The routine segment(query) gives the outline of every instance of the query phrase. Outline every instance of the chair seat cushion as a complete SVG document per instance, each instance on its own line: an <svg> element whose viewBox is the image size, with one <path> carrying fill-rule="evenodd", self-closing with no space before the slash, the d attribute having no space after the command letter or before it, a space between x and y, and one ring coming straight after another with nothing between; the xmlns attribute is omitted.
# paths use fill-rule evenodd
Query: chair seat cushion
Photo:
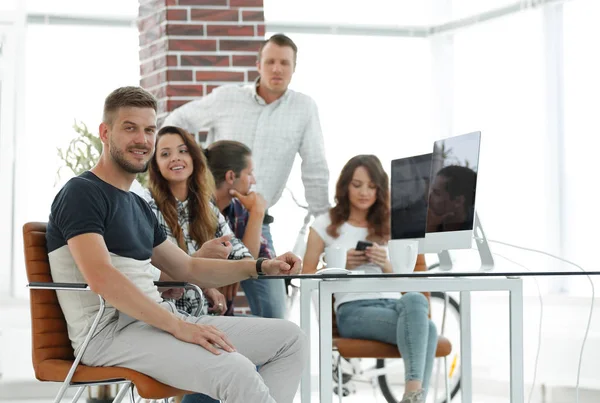
<svg viewBox="0 0 600 403"><path fill-rule="evenodd" d="M161 383L152 378L133 370L119 367L92 367L79 364L72 379L72 383L102 381L117 379L126 379L132 381L136 387L140 396L146 399L161 399L191 393ZM41 381L46 381L63 382L66 377L73 361L51 359L41 362L36 372L37 379Z"/></svg>
<svg viewBox="0 0 600 403"><path fill-rule="evenodd" d="M334 337L333 344L338 350L341 355L346 358L402 358L396 345L375 341L369 340ZM436 357L441 357L448 356L452 350L452 346L450 342L447 338L440 336L438 342L436 353Z"/></svg>

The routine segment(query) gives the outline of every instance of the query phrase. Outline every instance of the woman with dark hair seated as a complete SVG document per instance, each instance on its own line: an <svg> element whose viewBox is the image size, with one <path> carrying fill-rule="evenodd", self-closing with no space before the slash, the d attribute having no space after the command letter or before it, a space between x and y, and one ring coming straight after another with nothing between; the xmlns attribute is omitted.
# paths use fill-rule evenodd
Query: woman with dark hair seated
<svg viewBox="0 0 600 403"><path fill-rule="evenodd" d="M342 170L336 186L335 205L329 212L316 218L310 229L304 261L303 273L314 273L319 263L319 257L326 247L334 244L347 250L347 270L359 269L367 273L392 273L392 268L386 247L390 234L389 180L378 158L373 155L358 155L348 161ZM427 297L420 293L409 292L403 295L386 293L335 293L335 309L338 329L341 337L374 340L397 345L405 364L405 394L401 403L424 403L437 346L437 336L435 324L428 318L429 308ZM364 251L354 249L359 241L369 241L373 244Z"/></svg>

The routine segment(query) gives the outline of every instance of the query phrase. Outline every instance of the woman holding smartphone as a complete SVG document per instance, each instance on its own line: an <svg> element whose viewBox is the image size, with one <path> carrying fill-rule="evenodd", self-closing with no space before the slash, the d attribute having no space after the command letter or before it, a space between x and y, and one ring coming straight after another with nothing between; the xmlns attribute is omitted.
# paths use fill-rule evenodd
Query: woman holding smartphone
<svg viewBox="0 0 600 403"><path fill-rule="evenodd" d="M386 247L390 233L389 180L378 158L373 155L359 155L349 160L342 170L336 186L336 205L327 213L316 218L311 227L303 267L303 273L315 273L319 262L319 257L327 246L334 245L347 249L347 270L359 269L367 273L392 273L392 266L389 260ZM400 403L424 403L431 375L438 340L436 328L428 316L429 306L427 298L422 293L407 293L401 296L397 293L335 293L335 308L338 329L342 337L375 340L397 345L404 361L406 382L404 398Z"/></svg>

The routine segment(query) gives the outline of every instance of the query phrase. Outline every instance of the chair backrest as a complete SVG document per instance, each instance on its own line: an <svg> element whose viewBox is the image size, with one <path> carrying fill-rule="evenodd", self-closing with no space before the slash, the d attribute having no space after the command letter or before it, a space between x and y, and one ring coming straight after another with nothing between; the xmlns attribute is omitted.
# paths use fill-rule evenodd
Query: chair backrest
<svg viewBox="0 0 600 403"><path fill-rule="evenodd" d="M420 271L427 271L427 267L425 257L423 254L419 254L417 258L416 264L414 270L415 272ZM334 309L332 309L332 336L335 338L340 337L339 332L337 327L337 323ZM423 292L429 301L430 297L430 292ZM332 304L335 304L335 299L336 298L332 297Z"/></svg>
<svg viewBox="0 0 600 403"><path fill-rule="evenodd" d="M34 370L37 378L41 379L37 372L41 363L47 360L74 360L73 349L68 335L66 322L54 290L30 290L30 306L32 326L32 358ZM27 276L29 282L52 282L47 250L46 245L46 233L47 223L31 222L23 225L24 251Z"/></svg>

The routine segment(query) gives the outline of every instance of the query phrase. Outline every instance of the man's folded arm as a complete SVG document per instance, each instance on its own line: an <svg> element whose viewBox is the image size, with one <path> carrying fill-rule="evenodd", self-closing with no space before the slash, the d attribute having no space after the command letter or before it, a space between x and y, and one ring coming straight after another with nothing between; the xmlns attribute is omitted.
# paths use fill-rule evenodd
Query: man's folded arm
<svg viewBox="0 0 600 403"><path fill-rule="evenodd" d="M85 233L74 237L68 240L68 247L78 267L92 291L103 297L109 303L118 310L136 319L175 335L180 320L145 294L131 281L112 265L108 250L102 236L95 233Z"/></svg>

